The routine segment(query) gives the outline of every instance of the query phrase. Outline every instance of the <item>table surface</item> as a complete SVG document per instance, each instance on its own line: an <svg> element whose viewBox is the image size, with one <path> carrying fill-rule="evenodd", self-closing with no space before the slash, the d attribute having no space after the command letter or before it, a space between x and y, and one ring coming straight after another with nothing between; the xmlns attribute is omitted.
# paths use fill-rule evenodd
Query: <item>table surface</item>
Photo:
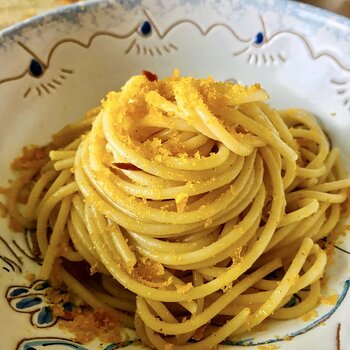
<svg viewBox="0 0 350 350"><path fill-rule="evenodd" d="M56 7L65 5L70 3L77 2L77 0L0 0L0 29L4 28L10 25L45 11ZM350 0L301 0L304 2L317 6L322 7L350 18Z"/></svg>

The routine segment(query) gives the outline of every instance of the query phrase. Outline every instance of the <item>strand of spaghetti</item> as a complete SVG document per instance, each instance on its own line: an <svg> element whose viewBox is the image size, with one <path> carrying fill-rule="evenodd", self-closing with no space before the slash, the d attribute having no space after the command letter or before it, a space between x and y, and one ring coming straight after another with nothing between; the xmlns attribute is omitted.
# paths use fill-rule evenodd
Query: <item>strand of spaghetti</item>
<svg viewBox="0 0 350 350"><path fill-rule="evenodd" d="M59 188L45 203L40 211L38 216L37 227L37 238L40 251L45 256L46 252L48 248L47 229L47 224L50 214L54 207L66 197L76 192L78 189L76 182L72 182L69 184Z"/></svg>
<svg viewBox="0 0 350 350"><path fill-rule="evenodd" d="M259 281L252 287L262 290L271 290L276 288L278 284L279 281L273 280L263 279Z"/></svg>
<svg viewBox="0 0 350 350"><path fill-rule="evenodd" d="M250 174L251 178L245 179L240 175L236 182L230 185L230 190L232 197L232 203L225 208L222 212L220 212L212 217L212 223L208 226L210 227L222 224L232 219L237 216L252 203L260 188L263 180L263 175L264 169L263 169L261 157L258 154L253 169Z"/></svg>
<svg viewBox="0 0 350 350"><path fill-rule="evenodd" d="M126 327L133 328L134 326L132 318L127 314L111 308L100 300L100 299L94 296L93 293L82 284L77 281L74 277L67 272L64 268L60 267L60 274L64 282L69 288L71 290L77 294L89 305L98 310L100 309L107 310L113 314L115 314L118 320L120 320Z"/></svg>
<svg viewBox="0 0 350 350"><path fill-rule="evenodd" d="M331 206L331 213L326 221L320 230L319 234L323 237L320 238L316 237L314 238L320 239L326 236L331 233L338 223L340 218L341 210L340 206L339 204L335 204Z"/></svg>
<svg viewBox="0 0 350 350"><path fill-rule="evenodd" d="M82 139L82 137L80 134L78 137L62 149L66 152L66 151L70 151L71 150L76 151L80 144Z"/></svg>
<svg viewBox="0 0 350 350"><path fill-rule="evenodd" d="M66 184L67 184L72 175L69 171L70 170L64 170L57 176L55 180L51 185L40 202L37 206L35 213L35 217L38 218L39 213L46 202L56 191Z"/></svg>
<svg viewBox="0 0 350 350"><path fill-rule="evenodd" d="M285 172L283 177L283 181L284 189L286 190L293 182L296 177L296 162L290 160L284 159L285 167Z"/></svg>
<svg viewBox="0 0 350 350"><path fill-rule="evenodd" d="M131 182L136 183L140 186L149 187L151 188L157 186L155 187L164 188L173 187L183 185L183 182L177 181L168 180L149 174L139 171L129 170L113 167L113 163L112 166L113 171L117 171L119 173L117 174L122 174L126 176L130 182L131 179Z"/></svg>
<svg viewBox="0 0 350 350"><path fill-rule="evenodd" d="M192 150L196 150L201 148L201 147L205 145L212 140L203 135L199 134L197 135L192 137L187 140L182 142L182 145L186 151ZM168 141L166 141L167 144L167 142L171 143ZM200 152L201 154L203 153L201 152ZM210 149L212 148L211 146Z"/></svg>
<svg viewBox="0 0 350 350"><path fill-rule="evenodd" d="M153 110L152 113L146 114L138 124L137 122L137 128L142 129L151 128L149 127L164 129L171 127L172 130L176 130L186 132L192 132L197 133L197 130L193 127L189 125L186 121L179 118L163 118L163 115ZM134 131L132 127L131 126L130 131L132 134Z"/></svg>
<svg viewBox="0 0 350 350"><path fill-rule="evenodd" d="M321 249L320 249L318 245L315 245L315 250L314 254L316 254L316 259L311 267L300 277L299 278L295 285L293 285L290 291L290 293L295 293L301 290L310 285L320 278L323 274L327 261L327 256L325 252Z"/></svg>
<svg viewBox="0 0 350 350"><path fill-rule="evenodd" d="M155 331L166 334L173 335L184 333L184 329L187 332L198 328L208 322L226 306L239 295L246 290L258 280L265 276L268 273L273 271L280 266L280 261L274 260L248 276L239 282L229 291L203 311L202 313L180 323L167 323L156 318L149 310L146 302L143 297L138 295L136 300L138 313L140 317L147 326Z"/></svg>
<svg viewBox="0 0 350 350"><path fill-rule="evenodd" d="M209 245L198 250L189 252L179 253L172 255L155 251L146 251L143 249L139 249L143 254L149 257L153 260L163 264L170 265L174 264L179 265L197 262L207 258L207 257L219 254L228 246L233 245L240 237L246 233L259 216L264 204L265 196L263 188L261 188L250 209L243 220L228 234Z"/></svg>
<svg viewBox="0 0 350 350"><path fill-rule="evenodd" d="M72 196L70 195L65 197L62 201L55 224L50 239L49 243L40 272L40 278L44 279L48 279L51 273L55 260L59 257L62 241L64 230L71 206Z"/></svg>
<svg viewBox="0 0 350 350"><path fill-rule="evenodd" d="M104 267L100 264L99 259L88 233L85 223L85 217L80 214L80 209L76 209L80 206L81 198L77 195L73 195L73 207L71 211L70 219L68 222L68 227L70 236L76 248L89 264L94 267L98 270L107 273Z"/></svg>
<svg viewBox="0 0 350 350"><path fill-rule="evenodd" d="M278 134L277 130L276 129L273 124L262 111L259 107L257 103L246 103L248 104L240 105L239 108L240 112L244 113L244 114L264 127L274 134Z"/></svg>
<svg viewBox="0 0 350 350"><path fill-rule="evenodd" d="M71 144L79 137L84 133L89 130L90 130L91 126L95 119L95 115L94 117L87 118L80 121L74 124L67 125L67 126L57 133L53 135L53 139L52 144L56 149L59 148L63 147L68 146Z"/></svg>
<svg viewBox="0 0 350 350"><path fill-rule="evenodd" d="M147 334L146 335L145 325L138 315L138 313L135 313L134 322L136 331L142 342L142 343L151 348L153 346L149 340Z"/></svg>
<svg viewBox="0 0 350 350"><path fill-rule="evenodd" d="M236 243L229 247L218 255L217 256L213 256L199 263L195 264L190 264L186 266L187 269L191 269L210 276L216 277L219 275L215 273L213 274L213 266L227 258L231 257L236 252L238 252L240 257L242 249L249 241L253 239L253 237L258 238L261 231L262 230L258 230L259 225L260 221L260 218L257 218L256 222L253 225L248 231L247 233L239 238ZM178 266L175 267L178 268Z"/></svg>
<svg viewBox="0 0 350 350"><path fill-rule="evenodd" d="M280 139L278 134L266 128L237 110L231 109L225 109L222 114L223 118L233 124L237 123L243 127L248 131L258 136L277 150L288 160L295 161L297 157L297 155L293 149L291 148Z"/></svg>
<svg viewBox="0 0 350 350"><path fill-rule="evenodd" d="M327 192L339 190L343 189L350 186L350 179L342 179L344 180L339 180L330 182L326 182L321 184L316 185L310 188L310 190L315 191L323 192Z"/></svg>
<svg viewBox="0 0 350 350"><path fill-rule="evenodd" d="M287 194L286 197L287 201L291 201L305 197L308 198L313 198L318 200L319 201L329 203L341 203L345 201L347 197L347 193L343 190L336 194L328 193L321 192L312 190L300 190L295 192Z"/></svg>
<svg viewBox="0 0 350 350"><path fill-rule="evenodd" d="M167 167L182 170L189 170L187 171L197 170L197 171L210 169L211 170L216 167L218 167L226 162L230 156L234 155L220 142L217 143L218 149L217 153L211 153L208 157L192 158L185 158L170 156L165 157L162 160L162 164ZM186 145L186 143L183 144Z"/></svg>
<svg viewBox="0 0 350 350"><path fill-rule="evenodd" d="M136 308L135 301L133 301L126 299L117 298L115 297L99 291L95 289L90 289L94 296L100 300L107 305L122 311L132 312L136 312Z"/></svg>
<svg viewBox="0 0 350 350"><path fill-rule="evenodd" d="M26 218L19 210L17 200L21 190L32 178L36 174L38 170L37 168L32 168L34 169L28 170L24 173L16 180L12 184L10 188L7 193L7 206L10 216L18 223L22 226L28 228L35 228L35 223L31 220Z"/></svg>
<svg viewBox="0 0 350 350"><path fill-rule="evenodd" d="M74 165L75 158L73 157L69 158L68 158L56 161L54 164L54 167L56 171L60 171L64 169L71 169Z"/></svg>
<svg viewBox="0 0 350 350"><path fill-rule="evenodd" d="M292 223L300 221L305 218L309 217L317 211L319 207L319 202L315 199L308 199L307 197L307 199L299 201L300 206L301 205L306 202L306 205L296 210L285 215L281 221L279 225L279 227L281 227L289 225Z"/></svg>
<svg viewBox="0 0 350 350"><path fill-rule="evenodd" d="M316 177L322 176L326 170L324 163L324 159L325 160L329 151L329 145L327 139L323 135L318 132L311 130L307 130L291 128L290 131L294 138L302 138L306 139L311 140L319 144L319 148L317 156L304 168L297 167L296 174L305 178L317 176Z"/></svg>
<svg viewBox="0 0 350 350"><path fill-rule="evenodd" d="M180 294L175 291L163 290L158 289L156 293L151 293L155 290L132 279L125 273L121 270L113 263L114 259L110 252L108 252L107 248L100 240L97 235L94 234L95 230L89 229L92 238L101 260L113 276L125 287L139 295L143 295L148 298L152 295L152 299L162 301L169 301L173 302L180 301L186 301L189 299L196 299L210 294L227 284L248 269L254 256L257 254L257 250L262 249L262 245L266 244L265 241L267 237L268 231L263 235L255 245L242 264L237 265L233 267L214 280L202 286L194 287L185 294ZM94 224L93 218L91 214L95 209L91 206L87 212L91 213L87 215L88 226Z"/></svg>
<svg viewBox="0 0 350 350"><path fill-rule="evenodd" d="M168 114L174 114L180 118L184 118L184 112L176 105L165 98L155 91L151 91L146 94L145 99L148 105L159 109ZM239 134L241 142L252 147L260 147L265 145L264 141L254 135ZM211 131L207 128L205 128L206 137L210 137ZM200 125L198 131L203 130L204 126ZM215 135L211 134L211 139L215 139Z"/></svg>
<svg viewBox="0 0 350 350"><path fill-rule="evenodd" d="M34 220L35 218L35 214L36 208L38 205L38 203L45 187L57 176L56 172L52 170L48 170L50 171L45 172L38 180L33 187L29 196L28 199L24 212L24 216L29 220Z"/></svg>
<svg viewBox="0 0 350 350"><path fill-rule="evenodd" d="M189 263L186 265L181 264L177 265L178 264L172 264L171 267L177 269L200 269L201 272L206 271L202 269L208 266L214 265L227 257L231 256L232 252L233 252L241 246L242 246L246 243L255 235L261 218L258 216L256 220L251 227L247 232L235 230L240 235L235 238L236 242L230 246L221 251L220 254L214 255L210 255L210 257L196 263ZM148 249L143 249L142 253L148 256Z"/></svg>
<svg viewBox="0 0 350 350"><path fill-rule="evenodd" d="M248 156L253 150L253 146L241 143L234 135L232 131L231 134L209 110L205 105L197 90L194 87L190 81L183 81L174 87L175 98L178 105L182 111L187 121L203 134L214 139L219 140L229 149L233 152L241 156Z"/></svg>
<svg viewBox="0 0 350 350"><path fill-rule="evenodd" d="M178 323L178 321L169 311L163 303L150 299L145 299L145 300L147 303L156 313L162 320L168 323Z"/></svg>
<svg viewBox="0 0 350 350"><path fill-rule="evenodd" d="M159 188L146 187L126 181L119 177L118 181L114 183L126 194L154 200L162 200L170 198L174 198L180 193L185 193L189 196L192 196L215 190L227 184L232 183L241 171L244 164L243 158L241 158L230 165L231 171L226 171L215 177L215 182L213 182L212 178L205 180L200 183L186 183L179 186ZM101 183L105 182L104 179L100 179Z"/></svg>
<svg viewBox="0 0 350 350"><path fill-rule="evenodd" d="M281 117L289 128L296 126L300 126L301 125L306 127L306 129L314 130L316 132L321 135L324 135L324 133L318 124L315 118L309 113L301 109L293 108L288 108L290 109L283 110L279 110L279 113Z"/></svg>
<svg viewBox="0 0 350 350"><path fill-rule="evenodd" d="M73 157L74 159L75 155L75 151L73 150L54 150L49 152L50 159L54 161L61 160Z"/></svg>
<svg viewBox="0 0 350 350"><path fill-rule="evenodd" d="M321 203L320 207L317 212L313 215L307 218L296 224L296 226L292 225L284 227L279 229L271 240L265 252L270 250L274 251L279 249L283 246L289 244L295 240L304 236L306 232L307 232L319 222L324 212L327 210L328 206L326 203ZM295 232L292 236L290 232Z"/></svg>
<svg viewBox="0 0 350 350"><path fill-rule="evenodd" d="M102 283L105 290L112 295L118 298L130 300L134 300L135 302L136 297L134 293L132 293L126 289L115 280L109 275L103 275L102 278Z"/></svg>
<svg viewBox="0 0 350 350"><path fill-rule="evenodd" d="M105 227L106 225L103 216L102 216L95 212L96 218L95 222L97 223L97 227L94 228L97 229L97 232L104 232L106 231ZM183 302L178 302L186 309L192 313L192 314L196 312L197 308L197 304L193 301L189 301ZM174 286L170 286L169 285L170 289L175 289L176 285L176 283L180 286L185 284L180 280L178 279L169 272L165 270L164 274L163 274L165 278L169 276L170 274L170 277L174 284ZM107 248L112 246L111 242L109 242L109 236L103 235L101 237L104 242L104 243ZM127 269L128 273L132 272L132 270L128 269L126 265L126 271ZM113 253L113 251L109 250L110 253Z"/></svg>
<svg viewBox="0 0 350 350"><path fill-rule="evenodd" d="M313 246L313 240L306 238L304 240L286 273L276 288L271 295L259 309L253 313L245 323L238 331L237 333L241 333L252 328L261 322L270 315L286 295L290 289L294 280L299 278L298 277L299 272L304 264L307 257Z"/></svg>
<svg viewBox="0 0 350 350"><path fill-rule="evenodd" d="M156 300L167 301L185 301L186 299L195 299L209 294L229 283L247 270L262 253L271 238L275 228L278 224L283 208L283 203L281 206L281 197L280 192L283 191L283 185L281 179L279 179L274 187L275 195L272 204L271 215L258 241L253 246L251 250L246 256L242 263L229 269L215 280L209 282L203 286L196 287L190 290L184 295L180 295L171 291L158 291L158 295L154 296ZM111 257L108 258L108 253L104 250L104 254L100 254L100 258L104 260L104 264L107 264L109 270L116 279L130 290L136 291L136 285L138 289L136 293L142 295L149 297L152 288L139 284L129 278L129 276L113 266L113 263L109 263L108 260L112 261ZM275 162L270 152L266 149L263 153L264 156L273 180L273 174L277 174L279 172L275 167ZM95 243L96 247L98 248L99 244Z"/></svg>
<svg viewBox="0 0 350 350"><path fill-rule="evenodd" d="M85 233L81 232L85 229L76 223L77 217L73 210L71 213L71 219L67 223L68 231L71 239L75 247L80 254L84 259L86 261L91 265L89 266L94 266L98 265L98 256L95 256L92 250L92 245L86 242Z"/></svg>
<svg viewBox="0 0 350 350"><path fill-rule="evenodd" d="M260 187L262 180L263 172L263 168L262 164L261 157L257 154L256 158L252 157L247 158L241 172L234 182L230 184L229 188L231 192L231 196L232 202L227 208L213 217L215 220L230 212L248 197L250 198L249 194L252 190L254 192L253 199ZM213 201L217 196L212 197L212 193L207 193L193 203L189 205L189 209L194 209ZM223 222L229 221L226 217ZM253 200L251 199L247 199L249 203ZM217 195L221 195L218 192Z"/></svg>
<svg viewBox="0 0 350 350"><path fill-rule="evenodd" d="M296 305L291 307L285 308L280 308L274 311L270 316L271 318L276 319L292 319L300 317L314 309L317 305L320 295L320 281L318 280L310 285L310 291L305 299Z"/></svg>
<svg viewBox="0 0 350 350"><path fill-rule="evenodd" d="M172 345L171 348L175 350L192 350L209 349L218 344L239 328L247 319L250 313L249 308L244 308L239 314L230 320L223 326L206 338L197 342L197 343L185 345ZM153 345L159 350L163 350L168 343L159 336L152 332L150 328L146 326L145 329L148 337Z"/></svg>
<svg viewBox="0 0 350 350"><path fill-rule="evenodd" d="M197 330L193 331L188 332L168 338L168 341L176 345L181 345L185 344L194 336L197 331ZM198 286L203 284L204 283L202 275L193 270L192 274L192 282L194 286ZM199 313L203 312L204 304L204 298L200 298L196 300L197 304L197 308L196 313L191 316L192 317Z"/></svg>
<svg viewBox="0 0 350 350"><path fill-rule="evenodd" d="M136 244L145 248L149 250L155 250L159 252L165 253L176 254L182 252L191 252L195 250L198 250L216 241L218 235L217 230L213 230L207 234L203 234L203 238L192 242L170 242L146 236L132 231L128 231L129 236L134 240Z"/></svg>
<svg viewBox="0 0 350 350"><path fill-rule="evenodd" d="M294 243L295 242L299 242L300 244L302 240L307 237L311 238L319 231L323 224L325 220L325 216L324 211L323 209L320 213L319 218L315 223L309 230L305 231L306 230L301 230L294 235L292 235L284 239L282 243L278 244L271 252L277 251L282 248Z"/></svg>
<svg viewBox="0 0 350 350"><path fill-rule="evenodd" d="M281 138L286 143L298 154L298 148L297 144L295 140L291 134L287 126L284 122L281 116L277 111L272 108L271 108L265 103L261 102L257 102L257 104L263 113L267 116L270 121L274 126Z"/></svg>
<svg viewBox="0 0 350 350"><path fill-rule="evenodd" d="M91 183L103 193L107 199L129 216L133 217L137 216L139 220L157 222L171 224L176 224L181 222L186 224L205 220L224 209L232 200L232 195L230 190L226 191L225 195L218 198L212 203L210 203L204 208L200 208L196 211L176 213L168 211L165 213L154 208L149 207L145 210L146 205L141 201L139 201L135 198L128 196L106 177L96 175L101 173L98 171L94 172L87 166L88 162L84 162L83 167L85 172L88 176ZM92 152L90 154L91 157Z"/></svg>
<svg viewBox="0 0 350 350"><path fill-rule="evenodd" d="M201 180L207 176L207 177L214 176L212 169L207 169L206 172L199 172L195 170L191 170L173 169L151 159L148 159L142 156L141 148L131 144L129 138L123 135L119 135L113 126L115 122L113 115L109 115L107 110L99 116L94 124L91 134L89 136L99 135L102 133L106 139L110 148L122 157L129 163L133 164L140 169L146 172L165 179L179 181L190 181ZM102 122L103 132L101 129L101 121ZM93 152L94 148L91 149Z"/></svg>
<svg viewBox="0 0 350 350"><path fill-rule="evenodd" d="M339 179L344 179L348 177L348 174L344 167L344 166L340 160L340 157L338 157L335 162L334 171L335 169L335 176Z"/></svg>
<svg viewBox="0 0 350 350"><path fill-rule="evenodd" d="M101 196L99 195L88 181L81 167L79 158L77 158L78 163L75 172L75 177L80 190L85 198L89 198L89 201L93 202L97 209L104 215L111 220L119 224L125 228L132 231L141 232L144 234L152 235L156 232L158 237L165 237L176 236L174 235L189 233L199 225L195 224L190 224L166 225L143 222L141 223L129 217L119 210L103 200Z"/></svg>
<svg viewBox="0 0 350 350"><path fill-rule="evenodd" d="M119 225L116 225L111 222L108 223L107 231L108 233L111 237L117 252L118 252L124 262L125 265L127 269L131 270L137 262L136 256L135 255L131 250L128 245L126 240L121 231L119 227Z"/></svg>
<svg viewBox="0 0 350 350"><path fill-rule="evenodd" d="M339 148L335 148L337 147L333 148L332 148L328 154L326 159L324 163L326 168L325 172L322 176L318 178L319 183L321 183L325 182L328 176L335 164L338 158L339 158L340 152Z"/></svg>
<svg viewBox="0 0 350 350"><path fill-rule="evenodd" d="M272 295L273 291L273 290L269 291L262 291L254 293L247 293L239 295L234 301L235 304L244 305L254 304L259 303L263 303Z"/></svg>
<svg viewBox="0 0 350 350"><path fill-rule="evenodd" d="M70 261L76 262L83 261L84 259L84 258L79 252L79 251L74 250L69 244L69 237L65 242L61 252L61 256ZM68 232L69 230L68 225L69 221L67 223Z"/></svg>

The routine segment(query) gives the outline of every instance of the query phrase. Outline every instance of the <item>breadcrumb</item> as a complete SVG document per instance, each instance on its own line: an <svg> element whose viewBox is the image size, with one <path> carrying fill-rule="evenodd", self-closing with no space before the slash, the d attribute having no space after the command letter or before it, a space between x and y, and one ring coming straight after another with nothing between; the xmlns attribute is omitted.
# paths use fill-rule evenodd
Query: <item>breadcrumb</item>
<svg viewBox="0 0 350 350"><path fill-rule="evenodd" d="M332 305L336 305L339 296L336 294L331 294L333 295L325 296L321 296L320 298L320 302L321 304Z"/></svg>
<svg viewBox="0 0 350 350"><path fill-rule="evenodd" d="M121 325L115 314L107 310L95 310L89 309L87 310L79 310L71 321L61 320L59 323L60 328L68 330L74 334L74 341L82 343L87 343L97 337L103 342L110 343L112 342L117 343L121 341Z"/></svg>
<svg viewBox="0 0 350 350"><path fill-rule="evenodd" d="M41 147L33 145L31 146L25 146L22 150L22 156L15 158L10 167L14 170L27 170L42 166L46 162L48 158L48 150L49 152L48 146Z"/></svg>
<svg viewBox="0 0 350 350"><path fill-rule="evenodd" d="M193 288L193 284L192 283L188 283L184 285L176 284L175 285L177 292L181 294L185 294L186 293Z"/></svg>

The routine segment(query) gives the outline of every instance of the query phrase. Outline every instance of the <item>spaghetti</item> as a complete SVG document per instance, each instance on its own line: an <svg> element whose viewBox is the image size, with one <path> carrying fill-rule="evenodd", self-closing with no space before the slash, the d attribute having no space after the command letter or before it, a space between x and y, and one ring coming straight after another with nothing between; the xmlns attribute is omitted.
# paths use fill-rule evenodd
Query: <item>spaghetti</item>
<svg viewBox="0 0 350 350"><path fill-rule="evenodd" d="M110 92L99 108L89 112L83 121L67 127L53 137L53 141L35 157L35 151L16 162L22 173L8 191L8 210L15 223L35 230L38 246L43 259L41 278L58 278L93 308L108 310L127 326L134 327L143 342L158 349L190 350L211 348L226 339L252 329L268 318L283 319L297 318L313 309L319 301L321 280L327 261L324 241L339 221L350 184L339 160L339 150L331 147L326 136L312 116L301 109L277 111L264 102L269 96L258 84L248 87L189 77L181 77L176 70L173 76L162 80L149 73L131 78L119 92ZM86 262L95 278L79 280L73 272L72 266L80 266ZM26 193L28 197L23 211L18 199ZM293 298L300 301L292 306L288 302Z"/></svg>

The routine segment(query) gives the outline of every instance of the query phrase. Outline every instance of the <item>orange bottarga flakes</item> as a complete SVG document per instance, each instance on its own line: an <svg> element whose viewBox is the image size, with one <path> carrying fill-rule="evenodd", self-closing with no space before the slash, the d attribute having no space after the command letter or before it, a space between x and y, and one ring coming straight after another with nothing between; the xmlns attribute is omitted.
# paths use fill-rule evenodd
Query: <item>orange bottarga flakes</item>
<svg viewBox="0 0 350 350"><path fill-rule="evenodd" d="M8 222L8 226L11 231L16 232L22 232L24 231L24 227L19 223L12 217L10 217Z"/></svg>
<svg viewBox="0 0 350 350"><path fill-rule="evenodd" d="M337 302L339 297L338 294L331 294L333 295L325 296L321 296L320 301L321 304L332 305L336 305Z"/></svg>
<svg viewBox="0 0 350 350"><path fill-rule="evenodd" d="M334 263L334 258L335 248L333 244L327 244L326 249L327 259L327 263L330 264Z"/></svg>
<svg viewBox="0 0 350 350"><path fill-rule="evenodd" d="M258 349L261 350L275 350L279 349L279 347L275 345L262 345L258 346Z"/></svg>
<svg viewBox="0 0 350 350"><path fill-rule="evenodd" d="M303 321L310 321L316 318L318 315L317 311L313 310L311 310L311 311L307 313L302 316Z"/></svg>
<svg viewBox="0 0 350 350"><path fill-rule="evenodd" d="M189 282L190 283L184 284L186 285L175 284L176 289L178 293L183 294L187 293L187 292L193 288L193 284Z"/></svg>
<svg viewBox="0 0 350 350"><path fill-rule="evenodd" d="M7 215L8 211L8 210L4 203L0 202L0 217L5 217Z"/></svg>
<svg viewBox="0 0 350 350"><path fill-rule="evenodd" d="M14 170L27 170L42 166L47 160L48 153L49 149L47 146L41 147L32 145L34 146L25 146L22 150L22 156L15 158L10 167Z"/></svg>
<svg viewBox="0 0 350 350"><path fill-rule="evenodd" d="M71 332L75 335L74 340L82 343L86 343L92 340L97 336L101 341L107 343L112 342L117 343L121 341L121 326L120 322L115 314L108 310L96 310L89 309L85 310L79 310L73 315L73 319L71 321L61 320L59 324L61 328L65 329Z"/></svg>
<svg viewBox="0 0 350 350"><path fill-rule="evenodd" d="M172 277L166 278L164 275L165 271L163 265L144 257L142 257L136 264L131 272L132 277L139 281L139 282L149 286L162 288L167 286L172 283Z"/></svg>

